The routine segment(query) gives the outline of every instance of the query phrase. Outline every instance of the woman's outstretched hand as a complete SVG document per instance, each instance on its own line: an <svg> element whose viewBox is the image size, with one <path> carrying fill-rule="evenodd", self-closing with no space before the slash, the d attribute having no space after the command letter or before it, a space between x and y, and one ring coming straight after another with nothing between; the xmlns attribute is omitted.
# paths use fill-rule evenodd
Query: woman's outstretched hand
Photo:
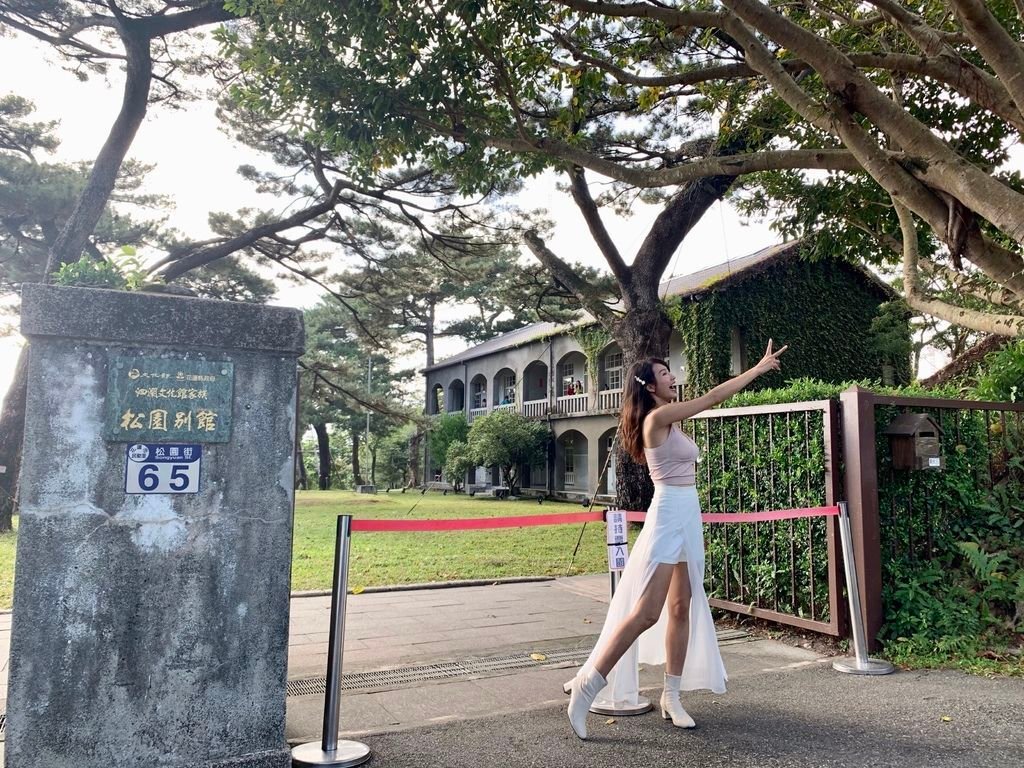
<svg viewBox="0 0 1024 768"><path fill-rule="evenodd" d="M773 342L770 338L765 355L755 367L760 375L769 371L780 370L779 358L788 348L788 344L777 350L773 351Z"/></svg>

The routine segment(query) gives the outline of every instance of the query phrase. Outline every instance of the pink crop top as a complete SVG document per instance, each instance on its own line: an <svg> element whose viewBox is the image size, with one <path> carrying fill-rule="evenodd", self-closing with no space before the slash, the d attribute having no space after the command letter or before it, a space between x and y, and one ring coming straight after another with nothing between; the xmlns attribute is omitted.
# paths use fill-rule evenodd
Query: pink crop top
<svg viewBox="0 0 1024 768"><path fill-rule="evenodd" d="M676 425L672 425L666 440L656 448L645 447L644 451L651 479L656 483L667 485L684 486L694 485L696 481L696 462L699 458L699 450L697 444L680 430Z"/></svg>

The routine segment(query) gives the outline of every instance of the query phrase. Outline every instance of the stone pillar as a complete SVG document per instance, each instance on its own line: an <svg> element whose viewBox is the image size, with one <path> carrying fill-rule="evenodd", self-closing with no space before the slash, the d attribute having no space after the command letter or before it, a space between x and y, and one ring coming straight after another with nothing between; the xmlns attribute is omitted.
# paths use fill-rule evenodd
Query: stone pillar
<svg viewBox="0 0 1024 768"><path fill-rule="evenodd" d="M284 735L296 404L296 359L304 347L301 313L295 310L161 295L26 284L22 302L22 331L31 345L9 685L6 755L7 768L107 768L114 765L219 768L285 768L291 761Z"/></svg>

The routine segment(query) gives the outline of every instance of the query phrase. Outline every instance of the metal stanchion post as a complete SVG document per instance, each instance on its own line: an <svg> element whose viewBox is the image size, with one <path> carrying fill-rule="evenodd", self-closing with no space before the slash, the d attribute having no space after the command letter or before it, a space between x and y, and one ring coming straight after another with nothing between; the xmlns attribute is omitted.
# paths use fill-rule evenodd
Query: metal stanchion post
<svg viewBox="0 0 1024 768"><path fill-rule="evenodd" d="M338 515L332 596L324 714L322 738L321 742L310 742L295 747L292 751L293 766L329 766L339 768L347 768L360 765L370 759L371 752L368 746L358 741L339 740L340 714L340 690L342 675L345 617L348 586L348 572L352 517L348 515Z"/></svg>
<svg viewBox="0 0 1024 768"><path fill-rule="evenodd" d="M839 521L841 544L843 552L844 566L849 601L853 643L855 656L836 659L832 665L835 670L849 674L872 675L884 675L894 672L894 666L886 661L868 657L866 636L860 599L849 514L846 502L839 502Z"/></svg>

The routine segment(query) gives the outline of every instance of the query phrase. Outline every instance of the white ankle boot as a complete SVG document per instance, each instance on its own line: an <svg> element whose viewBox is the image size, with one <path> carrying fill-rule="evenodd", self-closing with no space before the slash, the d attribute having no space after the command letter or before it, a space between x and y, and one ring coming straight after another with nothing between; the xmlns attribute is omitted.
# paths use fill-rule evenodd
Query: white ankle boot
<svg viewBox="0 0 1024 768"><path fill-rule="evenodd" d="M570 699L568 707L568 715L572 729L580 739L586 739L587 735L586 722L586 717L591 706L599 693L607 683L606 679L594 668L583 667L570 683Z"/></svg>
<svg viewBox="0 0 1024 768"><path fill-rule="evenodd" d="M664 675L664 689L660 704L663 719L670 719L675 727L686 728L695 728L695 722L683 707L680 698L680 692L681 676Z"/></svg>

